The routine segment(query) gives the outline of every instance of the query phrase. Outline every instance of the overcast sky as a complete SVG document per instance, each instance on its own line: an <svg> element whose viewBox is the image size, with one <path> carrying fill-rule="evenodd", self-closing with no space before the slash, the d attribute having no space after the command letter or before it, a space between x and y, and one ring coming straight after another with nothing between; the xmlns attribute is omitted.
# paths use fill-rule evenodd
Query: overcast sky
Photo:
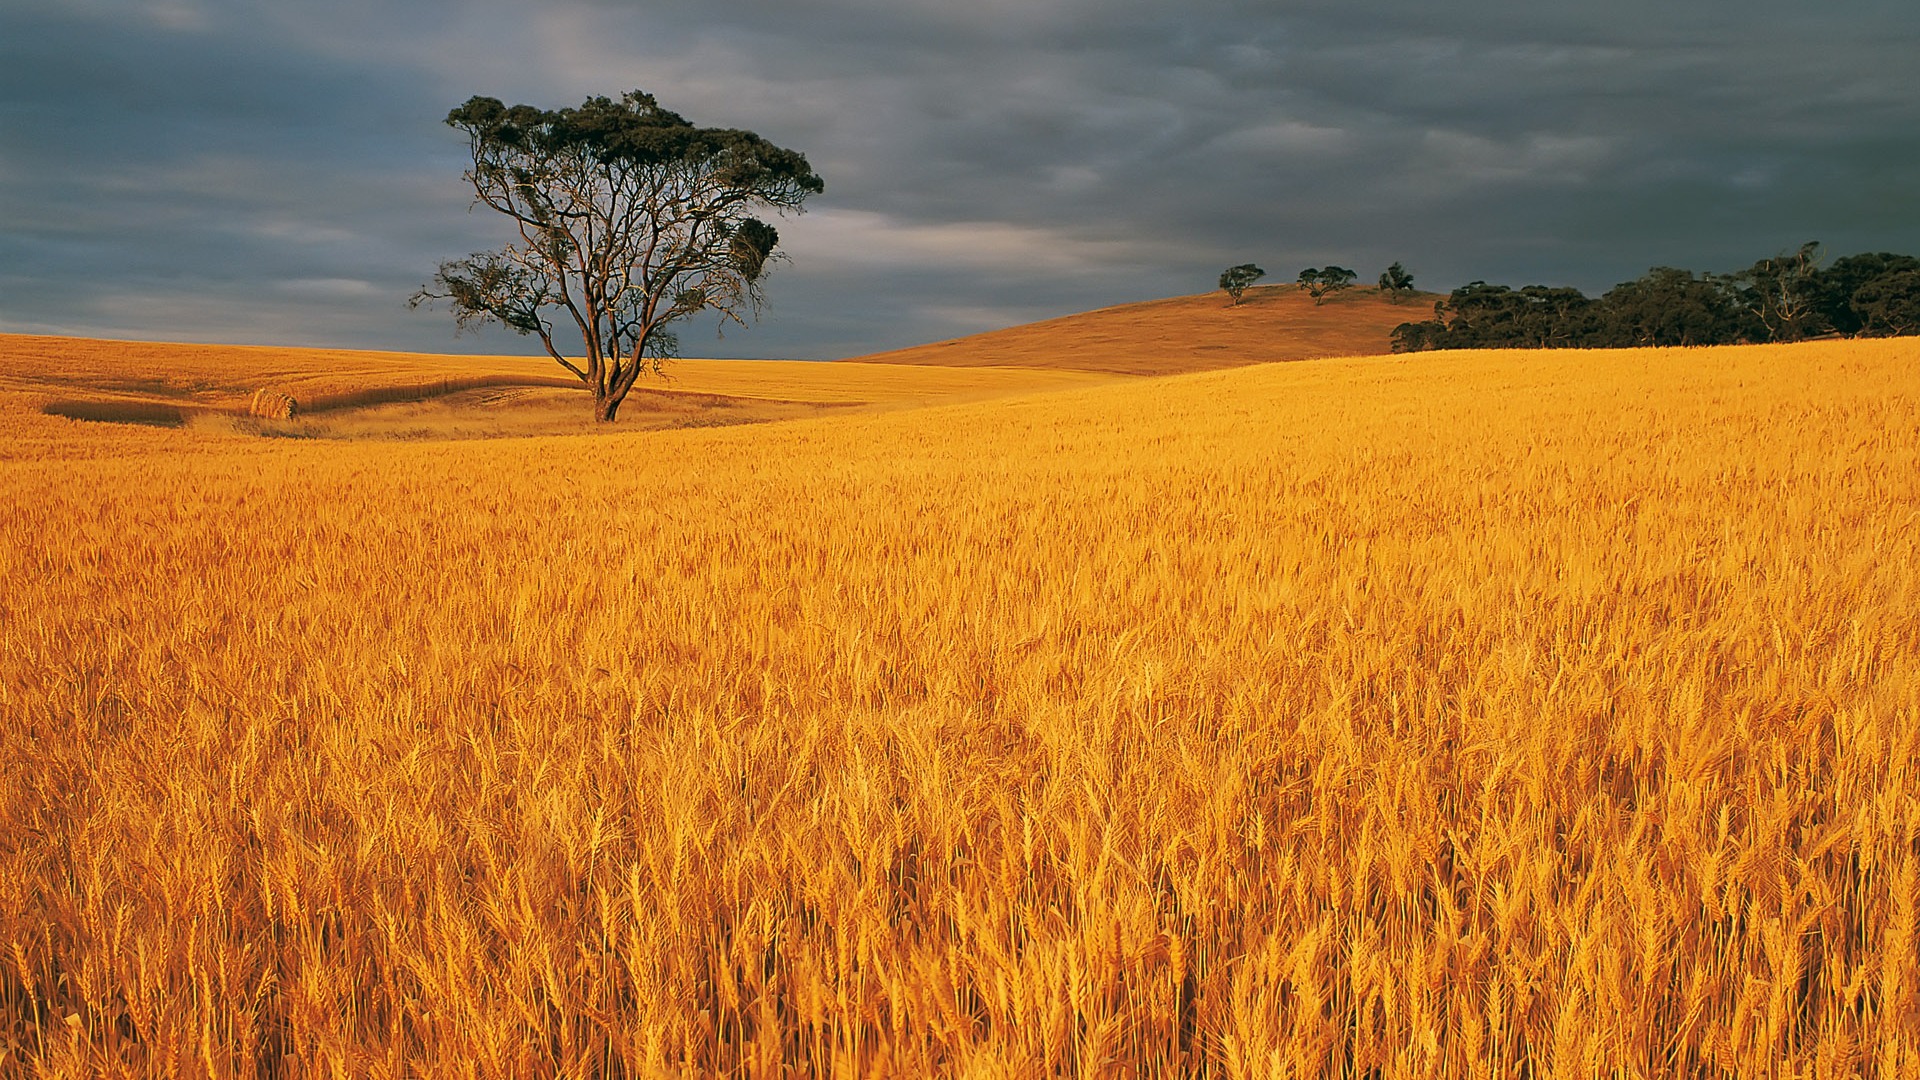
<svg viewBox="0 0 1920 1080"><path fill-rule="evenodd" d="M1609 4L1524 0L730 0L0 0L0 331L444 351L530 352L527 340L498 332L456 338L446 312L408 311L404 300L442 260L505 242L500 219L467 206L464 140L441 120L474 93L553 108L641 87L699 125L747 128L808 155L827 188L803 216L779 223L790 259L767 281L771 305L758 327L716 340L710 320L683 329L686 355L829 358L901 346L1122 302L1208 291L1224 266L1252 260L1280 279L1330 261L1372 278L1397 259L1428 289L1472 281L1571 284L1595 294L1656 264L1725 271L1816 238L1834 255L1874 249L1920 253L1920 5L1910 0L1614 0Z"/></svg>

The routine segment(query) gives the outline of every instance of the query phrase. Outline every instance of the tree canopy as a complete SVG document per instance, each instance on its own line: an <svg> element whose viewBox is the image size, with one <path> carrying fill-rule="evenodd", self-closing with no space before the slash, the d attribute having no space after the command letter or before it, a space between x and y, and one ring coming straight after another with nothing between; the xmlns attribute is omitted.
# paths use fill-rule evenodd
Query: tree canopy
<svg viewBox="0 0 1920 1080"><path fill-rule="evenodd" d="M1413 294L1414 280L1412 274L1407 271L1400 262L1396 261L1381 274L1378 281L1379 290L1387 295L1392 302L1399 303L1403 297Z"/></svg>
<svg viewBox="0 0 1920 1080"><path fill-rule="evenodd" d="M1265 271L1256 265L1250 263L1231 267L1221 273L1218 284L1220 288L1228 292L1233 304L1238 304L1247 288L1251 287L1256 281L1265 276Z"/></svg>
<svg viewBox="0 0 1920 1080"><path fill-rule="evenodd" d="M1818 274L1818 304L1821 316L1835 331L1848 334L1878 334L1897 333L1885 319L1884 299L1899 291L1901 278L1920 270L1920 258L1884 252L1851 255L1837 259ZM1861 310L1862 303L1872 309L1872 313Z"/></svg>
<svg viewBox="0 0 1920 1080"><path fill-rule="evenodd" d="M1321 304L1326 296L1352 286L1358 275L1355 271L1331 264L1323 268L1308 268L1300 272L1296 283L1312 297L1316 305Z"/></svg>
<svg viewBox="0 0 1920 1080"><path fill-rule="evenodd" d="M1876 276L1863 283L1851 295L1849 309L1859 324L1861 333L1870 336L1900 336L1920 334L1920 268L1892 270Z"/></svg>
<svg viewBox="0 0 1920 1080"><path fill-rule="evenodd" d="M1759 260L1752 267L1729 276L1727 280L1747 309L1765 330L1769 341L1800 341L1826 328L1822 317L1818 265L1819 243L1809 241L1797 251Z"/></svg>
<svg viewBox="0 0 1920 1080"><path fill-rule="evenodd" d="M704 311L716 312L721 326L757 315L763 303L762 283L777 255L778 231L755 215L793 213L825 186L802 155L744 130L698 127L637 89L616 100L594 96L576 108L548 110L477 96L449 112L445 122L466 133L473 166L465 174L477 203L506 216L516 235L505 247L446 262L411 303L446 302L461 327L492 322L538 338L549 355L593 391L596 418L611 421L637 378L678 351L671 325ZM577 360L563 353L555 326L577 333L583 350Z"/></svg>

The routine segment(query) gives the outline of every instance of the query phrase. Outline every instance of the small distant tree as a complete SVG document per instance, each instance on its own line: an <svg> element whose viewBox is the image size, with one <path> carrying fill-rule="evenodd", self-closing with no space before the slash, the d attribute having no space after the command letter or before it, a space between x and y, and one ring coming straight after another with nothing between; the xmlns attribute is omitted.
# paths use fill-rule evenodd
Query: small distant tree
<svg viewBox="0 0 1920 1080"><path fill-rule="evenodd" d="M1220 288L1228 292L1235 306L1239 303L1245 291L1261 278L1265 276L1265 271L1256 265L1250 263L1231 267L1221 273L1218 284Z"/></svg>
<svg viewBox="0 0 1920 1080"><path fill-rule="evenodd" d="M1297 280L1298 286L1312 296L1316 305L1321 304L1326 296L1351 287L1357 278L1355 271L1331 264L1323 268L1309 268L1301 272Z"/></svg>
<svg viewBox="0 0 1920 1080"><path fill-rule="evenodd" d="M1403 297L1412 295L1414 280L1412 275L1404 269L1401 263L1396 261L1381 274L1379 280L1379 290L1387 295L1392 302L1399 303Z"/></svg>
<svg viewBox="0 0 1920 1080"><path fill-rule="evenodd" d="M707 310L742 325L762 304L761 284L777 255L778 231L754 215L794 213L824 186L803 156L744 130L699 128L635 90L616 100L592 97L579 107L551 111L477 96L450 112L445 122L467 135L473 165L465 174L476 202L507 218L513 235L505 247L442 263L433 280L415 294L411 303L446 302L460 326L492 322L538 338L548 354L592 391L596 420L612 422L636 379L676 352L673 324ZM583 349L577 362L561 350L568 338Z"/></svg>

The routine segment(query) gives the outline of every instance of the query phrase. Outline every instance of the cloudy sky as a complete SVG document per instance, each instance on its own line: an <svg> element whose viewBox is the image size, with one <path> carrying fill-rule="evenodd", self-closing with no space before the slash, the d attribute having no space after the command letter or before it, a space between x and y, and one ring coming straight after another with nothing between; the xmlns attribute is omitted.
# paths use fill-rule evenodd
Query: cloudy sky
<svg viewBox="0 0 1920 1080"><path fill-rule="evenodd" d="M708 321L682 332L687 355L834 358L1124 302L1209 290L1223 266L1253 260L1279 278L1331 261L1373 276L1400 259L1422 287L1444 289L1472 280L1571 284L1595 293L1658 264L1724 271L1816 238L1834 255L1872 249L1920 253L1920 6L1908 0L1616 0L1608 4L1522 0L560 0L0 0L0 331L451 351L533 352L509 333L456 336L445 312L409 311L403 302L441 260L504 242L501 222L467 208L463 139L440 120L474 93L553 108L641 87L698 124L747 128L807 154L828 187L803 216L780 224L790 259L767 283L772 304L758 327L717 340Z"/></svg>

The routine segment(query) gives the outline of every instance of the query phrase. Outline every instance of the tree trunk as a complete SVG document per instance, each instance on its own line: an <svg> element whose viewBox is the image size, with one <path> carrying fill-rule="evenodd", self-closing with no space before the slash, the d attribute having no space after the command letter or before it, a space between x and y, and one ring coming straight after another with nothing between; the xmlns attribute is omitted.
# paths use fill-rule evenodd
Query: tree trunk
<svg viewBox="0 0 1920 1080"><path fill-rule="evenodd" d="M594 415L596 422L605 423L613 423L616 419L617 412L622 402L624 395L607 394L596 394L594 405Z"/></svg>

